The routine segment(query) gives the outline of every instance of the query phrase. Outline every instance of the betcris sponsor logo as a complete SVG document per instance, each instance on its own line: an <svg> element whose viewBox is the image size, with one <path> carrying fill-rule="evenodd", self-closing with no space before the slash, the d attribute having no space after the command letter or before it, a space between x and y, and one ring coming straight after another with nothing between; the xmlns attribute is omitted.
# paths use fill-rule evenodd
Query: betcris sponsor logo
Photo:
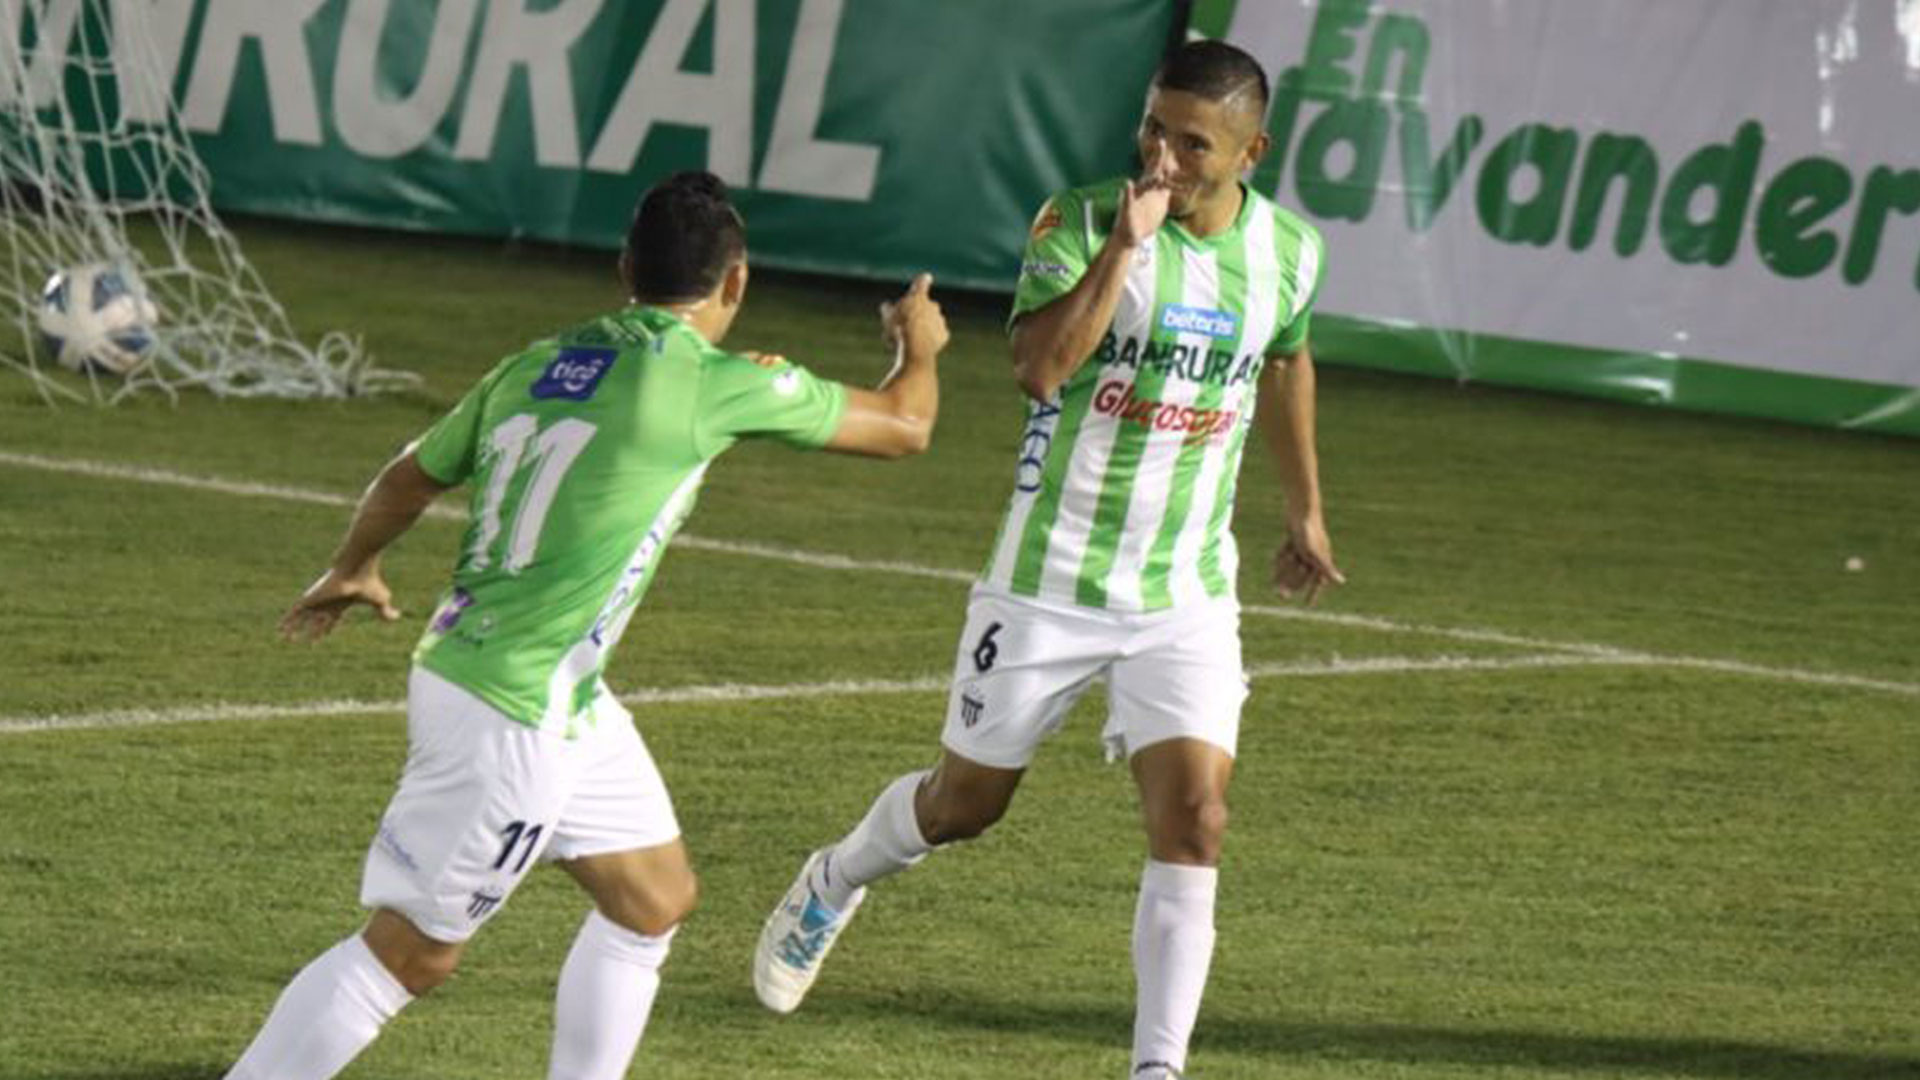
<svg viewBox="0 0 1920 1080"><path fill-rule="evenodd" d="M1163 308L1160 320L1160 328L1174 332L1202 334L1216 339L1231 338L1238 335L1238 320L1232 313L1182 305L1170 305Z"/></svg>
<svg viewBox="0 0 1920 1080"><path fill-rule="evenodd" d="M564 398L579 401L590 400L617 357L617 351L609 348L568 347L561 349L531 388L531 396L536 399Z"/></svg>

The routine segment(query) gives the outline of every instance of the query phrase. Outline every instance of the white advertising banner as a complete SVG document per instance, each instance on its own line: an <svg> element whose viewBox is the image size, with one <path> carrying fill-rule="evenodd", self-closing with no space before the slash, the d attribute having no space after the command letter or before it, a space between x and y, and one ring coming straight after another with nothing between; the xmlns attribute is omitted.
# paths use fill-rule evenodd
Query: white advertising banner
<svg viewBox="0 0 1920 1080"><path fill-rule="evenodd" d="M1665 360L1811 378L1787 396L1811 395L1807 409L1774 406L1756 411L1865 426L1920 410L1920 0L1237 0L1223 21L1227 38L1257 56L1275 81L1270 150L1254 181L1322 229L1330 256L1320 309L1381 325L1443 330L1445 364L1459 377L1513 376L1477 370L1476 335L1577 347L1600 356L1640 358L1639 379ZM1687 404L1684 389L1645 386L1647 398ZM1853 403L1844 417L1818 406L1838 392ZM1832 379L1879 389L1871 401L1831 384ZM1744 412L1738 400L1700 403ZM1781 398L1779 380L1759 396Z"/></svg>

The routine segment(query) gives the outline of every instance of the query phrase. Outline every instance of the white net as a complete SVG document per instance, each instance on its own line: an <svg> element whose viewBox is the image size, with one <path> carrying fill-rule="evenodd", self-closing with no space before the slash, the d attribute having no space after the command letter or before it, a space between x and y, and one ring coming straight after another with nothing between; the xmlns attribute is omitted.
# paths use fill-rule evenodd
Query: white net
<svg viewBox="0 0 1920 1080"><path fill-rule="evenodd" d="M0 347L0 361L33 379L44 398L111 403L140 392L201 388L221 396L337 398L414 385L416 376L376 368L356 340L332 331L310 347L296 338L285 310L266 288L212 208L207 173L188 140L168 87L160 84L151 22L182 5L155 5L149 0L0 0L0 231L6 246L0 269L0 316L20 330L15 348ZM125 268L160 311L141 364L122 377L90 364L76 374L56 363L43 343L38 317L43 286L55 272L101 263Z"/></svg>

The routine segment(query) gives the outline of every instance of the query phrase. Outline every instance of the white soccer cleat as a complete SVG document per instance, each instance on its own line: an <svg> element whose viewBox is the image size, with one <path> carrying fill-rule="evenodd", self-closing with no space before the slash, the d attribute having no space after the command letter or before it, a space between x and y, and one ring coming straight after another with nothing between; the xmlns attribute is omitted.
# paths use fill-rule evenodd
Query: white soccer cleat
<svg viewBox="0 0 1920 1080"><path fill-rule="evenodd" d="M764 1007L781 1014L790 1013L799 1006L812 985L828 952L865 897L864 888L857 891L839 912L827 906L811 887L811 875L816 865L827 856L823 849L810 855L795 881L765 922L754 956L753 976L756 992Z"/></svg>

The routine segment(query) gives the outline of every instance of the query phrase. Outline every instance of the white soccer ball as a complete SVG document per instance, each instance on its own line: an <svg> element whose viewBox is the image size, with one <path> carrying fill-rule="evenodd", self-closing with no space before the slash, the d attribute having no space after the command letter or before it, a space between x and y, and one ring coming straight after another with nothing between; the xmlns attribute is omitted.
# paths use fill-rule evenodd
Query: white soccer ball
<svg viewBox="0 0 1920 1080"><path fill-rule="evenodd" d="M44 286L37 312L37 323L48 351L60 365L74 371L120 375L132 373L152 356L160 312L131 268L120 264L93 263L56 272Z"/></svg>

